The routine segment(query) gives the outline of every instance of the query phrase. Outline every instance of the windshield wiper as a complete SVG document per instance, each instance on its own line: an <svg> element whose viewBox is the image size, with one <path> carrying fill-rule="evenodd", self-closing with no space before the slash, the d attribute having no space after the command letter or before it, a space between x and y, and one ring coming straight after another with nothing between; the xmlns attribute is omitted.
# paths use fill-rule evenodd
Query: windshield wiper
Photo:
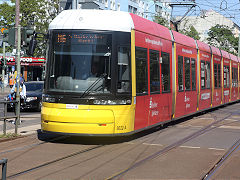
<svg viewBox="0 0 240 180"><path fill-rule="evenodd" d="M92 83L83 93L83 94L79 97L82 98L89 94L94 87L103 79L108 75L105 73L103 74ZM99 88L98 86L97 90Z"/></svg>

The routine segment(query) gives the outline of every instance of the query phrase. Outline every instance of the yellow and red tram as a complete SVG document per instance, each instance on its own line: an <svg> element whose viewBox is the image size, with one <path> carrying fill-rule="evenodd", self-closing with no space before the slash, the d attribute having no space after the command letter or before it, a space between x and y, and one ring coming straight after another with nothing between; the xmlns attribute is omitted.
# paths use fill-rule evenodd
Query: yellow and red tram
<svg viewBox="0 0 240 180"><path fill-rule="evenodd" d="M104 136L127 135L183 117L204 110L239 100L239 58L233 55L186 36L133 14L125 12L96 10L67 10L58 15L49 26L49 33L46 76L41 115L42 131L63 134Z"/></svg>

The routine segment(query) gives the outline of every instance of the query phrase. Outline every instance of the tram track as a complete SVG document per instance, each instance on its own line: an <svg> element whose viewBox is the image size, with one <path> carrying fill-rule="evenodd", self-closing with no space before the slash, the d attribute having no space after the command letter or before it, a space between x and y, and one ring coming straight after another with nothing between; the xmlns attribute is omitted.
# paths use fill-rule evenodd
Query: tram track
<svg viewBox="0 0 240 180"><path fill-rule="evenodd" d="M220 159L210 170L206 173L202 179L203 180L208 180L215 175L222 166L233 154L239 150L240 146L240 138L232 147L228 149L228 150Z"/></svg>
<svg viewBox="0 0 240 180"><path fill-rule="evenodd" d="M55 137L46 139L44 139L49 141L45 141L37 143L33 143L28 145L23 145L25 146L18 147L3 151L0 152L0 156L1 155L12 152L26 149L38 146L44 144L49 143L47 142L52 142L65 139L69 137L67 136L57 136L59 137Z"/></svg>
<svg viewBox="0 0 240 180"><path fill-rule="evenodd" d="M7 179L11 179L16 178L23 175L39 169L50 165L63 160L73 157L77 155L85 153L99 148L105 146L103 145L98 145L96 146L95 146L79 151L68 155L63 157L52 160L42 164L26 170L13 174L7 177Z"/></svg>
<svg viewBox="0 0 240 180"><path fill-rule="evenodd" d="M128 168L123 170L108 178L106 179L116 179L122 176L133 169L143 164L148 161L157 157L165 154L171 150L175 148L179 147L186 142L191 140L201 135L202 134L223 125L223 124L219 123L238 113L238 111L237 111L229 114L223 117L218 120L216 115L211 115L214 119L215 121L207 126L206 126L198 131L170 145L161 150L156 152L149 156L139 161L136 160L141 156L143 152L136 158L135 159ZM80 151L74 152L65 156L45 162L39 165L13 174L7 177L7 178L12 179L19 177L26 174L40 169L49 166L67 159L78 155L82 155L83 153L92 151L104 146L106 145L99 145L97 146L91 147L84 149ZM0 152L0 154L3 154L9 152L13 152L13 151L25 149L37 146L42 144L47 143L47 142L42 142L34 144L12 149L4 152ZM52 138L51 141L48 138L48 142L53 142L57 141L68 137L64 136L61 136L63 137ZM135 144L136 147L140 145L144 142L149 141L149 137L144 135L144 139L143 141L142 139L140 143ZM83 178L92 173L94 171L93 169L88 172L83 174L80 178ZM94 156L84 161L87 161L92 159L98 156L99 155L94 155ZM160 133L165 131L163 129L158 132ZM111 159L106 162L111 163ZM79 162L74 163L79 165ZM154 142L154 137L153 140L150 136L150 140L151 138ZM52 172L53 174L57 172ZM123 154L126 153L125 151Z"/></svg>
<svg viewBox="0 0 240 180"><path fill-rule="evenodd" d="M107 145L95 145L97 146L90 147L77 152L72 153L62 157L46 162L39 165L25 170L11 175L6 178L11 179L12 179L25 175L29 173L40 169L54 164L67 159L71 158L75 156L81 155L84 153L92 151L105 146ZM140 143L136 144L134 148L132 148L130 149L132 150L135 148L137 148L143 143L147 141L150 141L148 140L152 138L147 136L149 135L145 136L144 141L143 139ZM85 162L98 157L100 155L94 155L94 156L89 158L83 161ZM116 150L119 150L119 147L115 147L115 145L112 149L112 151L110 148L109 152ZM86 173L82 175L83 177L95 170L91 170L91 171ZM60 138L55 138L56 141L62 139ZM130 145L126 143L126 145L121 147L122 149L123 147ZM38 143L38 145L43 144L44 142L42 143ZM162 133L164 131L159 131L159 133ZM82 162L77 162L76 165ZM16 149L14 150L20 150L20 148ZM74 164L70 166L73 167L74 165ZM36 145L34 144L31 147ZM123 154L125 153L127 152L123 152ZM66 169L66 167L63 168ZM27 147L22 147L25 148ZM52 172L55 173L57 172ZM29 145L28 147L30 147ZM104 153L106 153L105 151ZM59 171L61 171L60 169Z"/></svg>
<svg viewBox="0 0 240 180"><path fill-rule="evenodd" d="M119 179L127 173L132 170L155 158L163 155L170 151L179 147L183 144L205 133L210 131L223 125L223 124L220 123L222 122L233 115L239 114L239 111L236 111L232 112L228 115L224 117L217 120L216 115L214 119L215 120L214 122L191 134L186 137L175 142L152 154L137 162L132 164L127 168L122 170L107 178L105 179L108 180ZM240 139L239 142L240 144Z"/></svg>

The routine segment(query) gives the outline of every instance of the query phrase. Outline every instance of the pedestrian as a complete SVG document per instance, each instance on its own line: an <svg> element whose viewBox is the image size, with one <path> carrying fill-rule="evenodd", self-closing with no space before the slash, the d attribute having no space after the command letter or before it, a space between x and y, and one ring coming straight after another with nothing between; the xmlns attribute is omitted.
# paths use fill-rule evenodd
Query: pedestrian
<svg viewBox="0 0 240 180"><path fill-rule="evenodd" d="M21 77L20 76L20 80L19 83L20 81L19 88L20 96L21 100L25 101L26 97L26 87L24 83L24 79ZM17 83L15 83L12 88L11 90L11 94L16 94L17 90Z"/></svg>

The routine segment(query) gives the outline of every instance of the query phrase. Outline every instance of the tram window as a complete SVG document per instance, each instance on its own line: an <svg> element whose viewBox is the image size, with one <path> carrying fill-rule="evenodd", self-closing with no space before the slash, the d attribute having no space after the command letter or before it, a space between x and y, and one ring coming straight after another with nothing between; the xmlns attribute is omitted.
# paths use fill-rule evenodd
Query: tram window
<svg viewBox="0 0 240 180"><path fill-rule="evenodd" d="M190 58L186 57L184 59L185 76L185 90L190 90L191 89L191 85L190 72Z"/></svg>
<svg viewBox="0 0 240 180"><path fill-rule="evenodd" d="M184 90L183 79L183 57L182 56L178 56L178 89L179 91L183 91Z"/></svg>
<svg viewBox="0 0 240 180"><path fill-rule="evenodd" d="M218 86L220 89L221 85L221 66L222 65L218 64L218 74L217 72L218 80Z"/></svg>
<svg viewBox="0 0 240 180"><path fill-rule="evenodd" d="M206 88L209 89L210 89L210 81L211 83L210 78L211 80L210 75L210 62L207 61L206 64Z"/></svg>
<svg viewBox="0 0 240 180"><path fill-rule="evenodd" d="M191 64L192 78L191 77L192 81L192 90L196 90L196 66L195 59L192 58L191 60Z"/></svg>
<svg viewBox="0 0 240 180"><path fill-rule="evenodd" d="M159 53L160 52L151 50L149 51L150 61L150 91L153 92L160 92L160 78L159 61Z"/></svg>
<svg viewBox="0 0 240 180"><path fill-rule="evenodd" d="M217 64L214 64L214 87L217 88L218 87L218 83L217 85L218 81L217 80L218 76L216 75L218 75L218 71L217 66L218 68Z"/></svg>
<svg viewBox="0 0 240 180"><path fill-rule="evenodd" d="M201 61L201 88L204 89L205 89L205 62L203 61Z"/></svg>
<svg viewBox="0 0 240 180"><path fill-rule="evenodd" d="M127 47L119 47L118 50L118 82L117 91L121 93L125 92L129 92L131 91L130 78L131 77L130 72L130 49Z"/></svg>
<svg viewBox="0 0 240 180"><path fill-rule="evenodd" d="M229 86L229 66L224 66L224 88L228 88Z"/></svg>
<svg viewBox="0 0 240 180"><path fill-rule="evenodd" d="M237 74L237 68L233 68L232 73L232 87L237 87L237 81L238 83Z"/></svg>
<svg viewBox="0 0 240 180"><path fill-rule="evenodd" d="M170 57L169 53L163 52L162 51L162 56L161 71L161 76L162 88L162 92L170 92Z"/></svg>
<svg viewBox="0 0 240 180"><path fill-rule="evenodd" d="M148 79L147 64L147 49L141 48L136 47L136 92L139 93L147 93L148 91Z"/></svg>

